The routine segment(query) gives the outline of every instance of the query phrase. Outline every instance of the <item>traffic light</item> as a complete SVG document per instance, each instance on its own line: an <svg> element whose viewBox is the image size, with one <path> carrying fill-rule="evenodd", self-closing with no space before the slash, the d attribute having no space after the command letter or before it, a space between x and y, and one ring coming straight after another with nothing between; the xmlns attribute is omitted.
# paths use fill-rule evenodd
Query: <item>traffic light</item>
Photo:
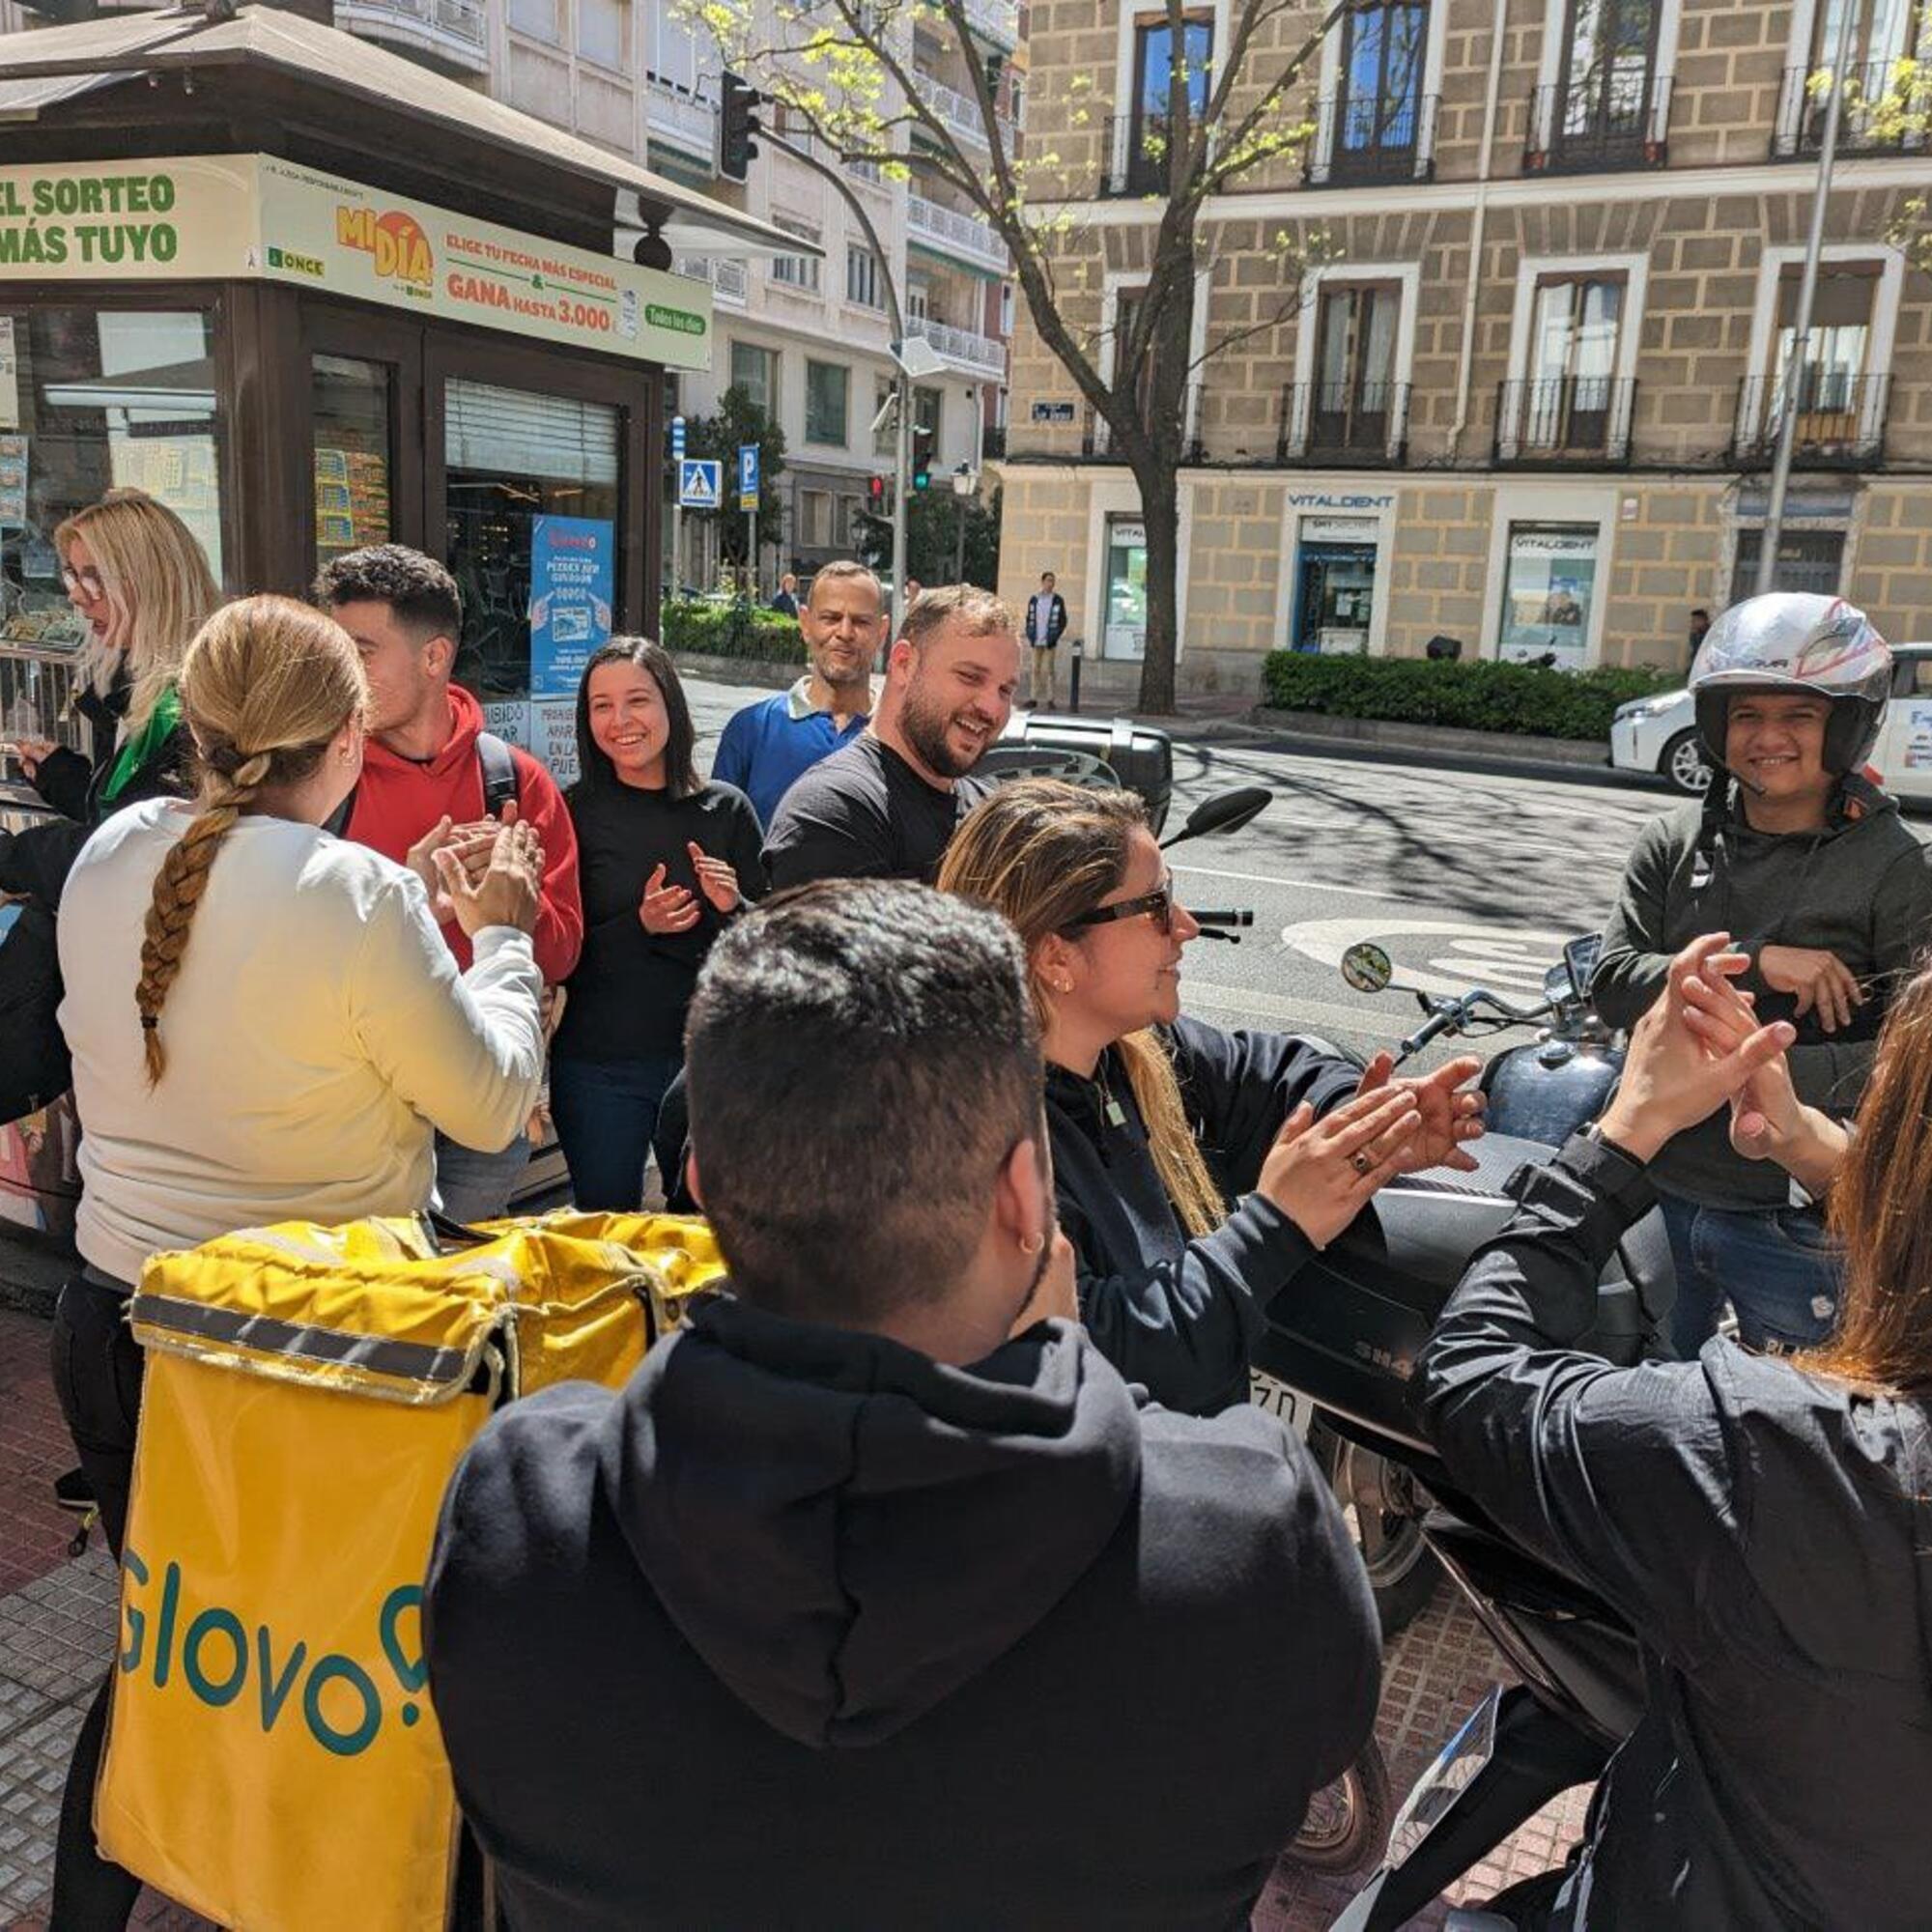
<svg viewBox="0 0 1932 1932"><path fill-rule="evenodd" d="M875 516L884 514L887 491L886 479L880 475L871 475L867 482L867 502L869 512Z"/></svg>
<svg viewBox="0 0 1932 1932"><path fill-rule="evenodd" d="M759 153L752 137L762 128L754 111L762 97L746 79L727 70L722 75L719 119L718 173L722 178L738 183L746 182L751 161Z"/></svg>
<svg viewBox="0 0 1932 1932"><path fill-rule="evenodd" d="M929 427L916 426L913 433L911 459L912 475L911 479L913 491L923 492L929 488L935 432Z"/></svg>

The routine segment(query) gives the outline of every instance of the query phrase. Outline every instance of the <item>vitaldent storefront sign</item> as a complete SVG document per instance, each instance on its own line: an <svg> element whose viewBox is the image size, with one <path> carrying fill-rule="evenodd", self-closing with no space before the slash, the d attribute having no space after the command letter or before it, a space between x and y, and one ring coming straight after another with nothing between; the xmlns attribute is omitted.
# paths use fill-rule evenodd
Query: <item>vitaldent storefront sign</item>
<svg viewBox="0 0 1932 1932"><path fill-rule="evenodd" d="M0 167L0 281L269 278L422 314L688 369L709 368L712 295L708 285L526 235L269 156L252 155Z"/></svg>

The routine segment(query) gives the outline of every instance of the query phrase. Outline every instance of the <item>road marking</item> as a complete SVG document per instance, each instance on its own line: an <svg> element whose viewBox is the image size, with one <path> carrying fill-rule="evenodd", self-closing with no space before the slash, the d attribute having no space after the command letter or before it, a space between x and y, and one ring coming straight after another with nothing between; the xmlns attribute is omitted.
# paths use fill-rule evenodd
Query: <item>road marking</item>
<svg viewBox="0 0 1932 1932"><path fill-rule="evenodd" d="M1410 902L1407 896L1318 881L1262 875L1192 866L1183 863L1171 866L1172 871L1286 889L1305 890L1376 899L1387 903L1402 904Z"/></svg>
<svg viewBox="0 0 1932 1932"><path fill-rule="evenodd" d="M1293 1032L1335 1031L1371 1040L1401 1037L1403 1024L1383 1022L1381 1013L1376 1009L1348 1007L1315 1000L1288 999L1247 988L1211 984L1182 976L1183 1008L1193 1001L1284 1024ZM1391 1018L1401 1008L1389 1008Z"/></svg>
<svg viewBox="0 0 1932 1932"><path fill-rule="evenodd" d="M1452 940L1454 952L1466 948L1470 955L1466 969L1459 961L1437 957L1427 962L1436 972L1401 960L1395 964L1399 980L1436 993L1457 995L1485 980L1541 992L1543 964L1554 964L1571 933L1485 923L1407 918L1367 923L1356 917L1298 922L1283 929L1281 939L1287 949L1337 969L1348 947L1357 941L1415 937ZM1543 958L1534 965L1526 955L1539 949Z"/></svg>

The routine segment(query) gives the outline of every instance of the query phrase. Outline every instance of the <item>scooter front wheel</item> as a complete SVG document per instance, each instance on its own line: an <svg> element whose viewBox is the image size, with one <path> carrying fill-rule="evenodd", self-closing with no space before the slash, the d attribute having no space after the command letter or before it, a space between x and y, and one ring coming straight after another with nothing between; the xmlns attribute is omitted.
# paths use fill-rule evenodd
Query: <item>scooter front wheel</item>
<svg viewBox="0 0 1932 1932"><path fill-rule="evenodd" d="M1378 1741L1371 1735L1354 1761L1342 1776L1314 1794L1300 1829L1282 1859L1301 1868L1330 1875L1349 1875L1378 1865L1386 1852L1394 1810L1387 1764Z"/></svg>

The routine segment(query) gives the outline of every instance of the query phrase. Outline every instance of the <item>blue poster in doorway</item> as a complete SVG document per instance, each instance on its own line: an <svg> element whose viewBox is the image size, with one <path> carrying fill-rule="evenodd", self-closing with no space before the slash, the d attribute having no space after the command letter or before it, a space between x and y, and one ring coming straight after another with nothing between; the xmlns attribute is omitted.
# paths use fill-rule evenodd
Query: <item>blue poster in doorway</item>
<svg viewBox="0 0 1932 1932"><path fill-rule="evenodd" d="M530 689L532 697L575 696L588 657L611 639L614 579L614 524L609 520L540 515L532 520L530 572Z"/></svg>

